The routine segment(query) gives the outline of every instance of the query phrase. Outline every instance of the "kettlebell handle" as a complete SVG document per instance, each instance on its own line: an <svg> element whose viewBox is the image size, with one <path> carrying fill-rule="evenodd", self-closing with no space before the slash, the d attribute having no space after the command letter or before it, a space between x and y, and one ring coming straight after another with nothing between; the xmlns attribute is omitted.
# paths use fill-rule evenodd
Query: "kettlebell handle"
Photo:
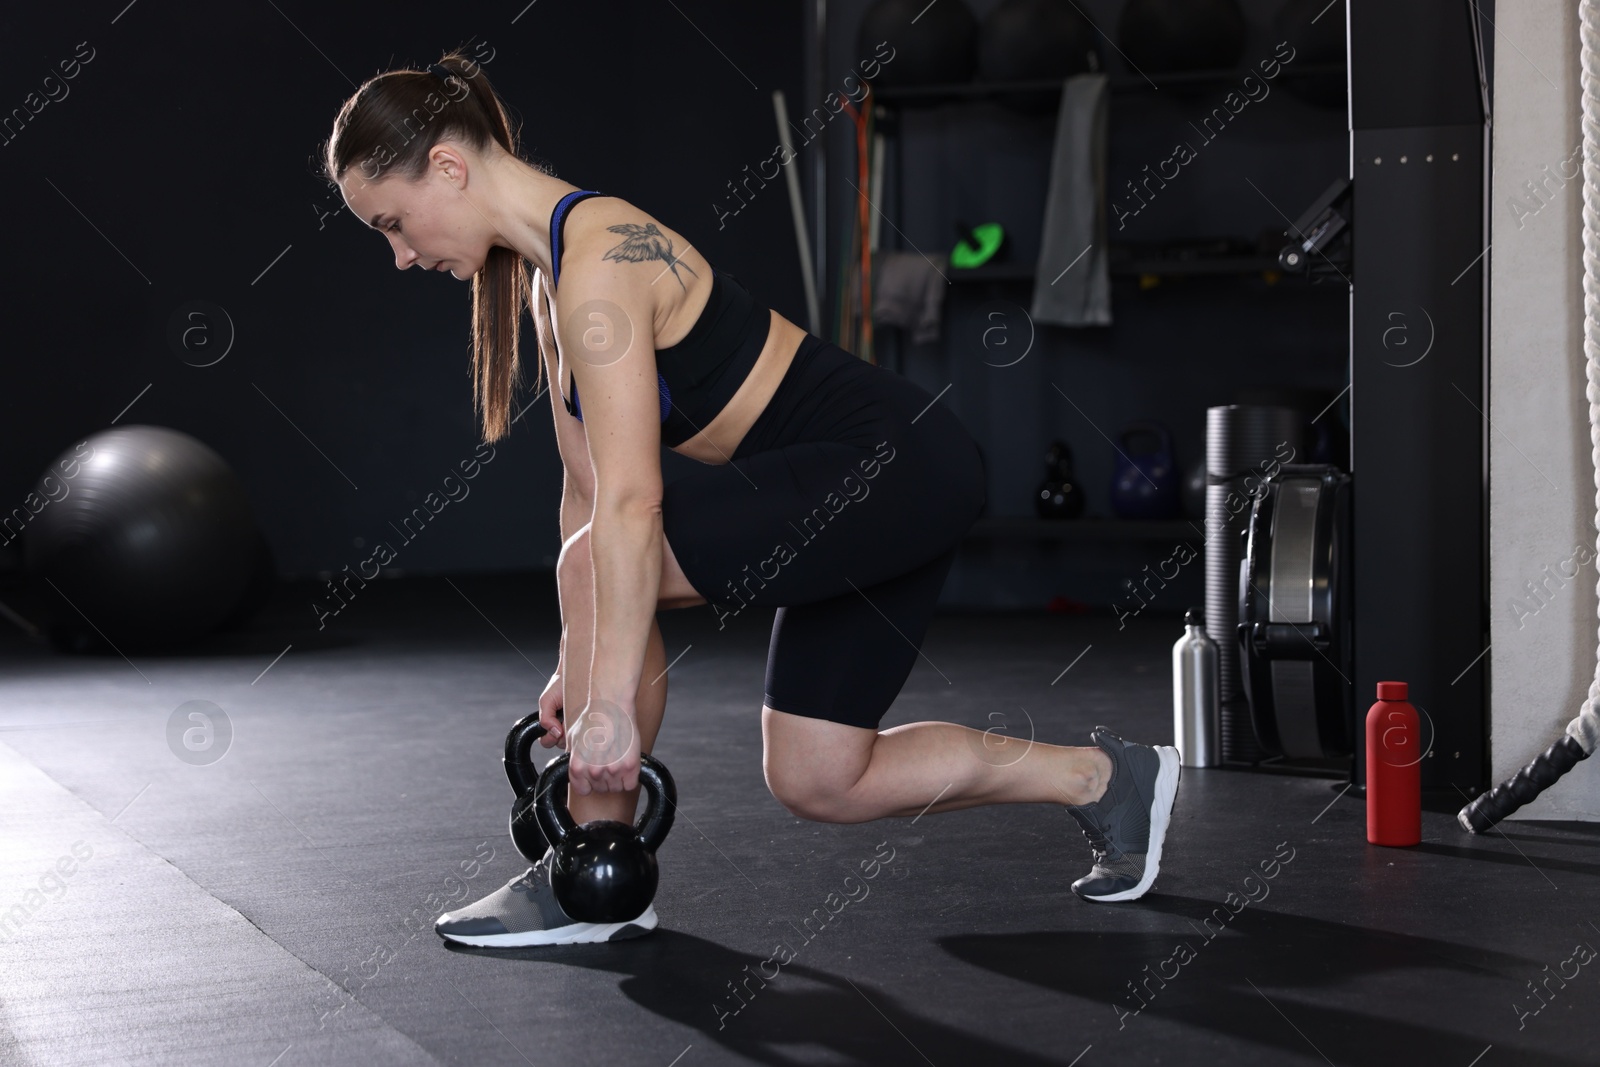
<svg viewBox="0 0 1600 1067"><path fill-rule="evenodd" d="M535 711L517 721L508 733L505 744L504 761L505 772L515 793L521 796L537 788L539 770L534 764L531 753L533 744L548 731L540 724L539 713Z"/></svg>
<svg viewBox="0 0 1600 1067"><path fill-rule="evenodd" d="M1121 444L1129 451L1129 456L1138 455L1163 454L1170 457L1172 453L1172 441L1169 431L1160 423L1149 421L1137 421L1126 425L1121 434ZM1129 442L1129 437L1138 433L1144 433L1156 437L1160 443L1157 449L1152 452L1132 452Z"/></svg>
<svg viewBox="0 0 1600 1067"><path fill-rule="evenodd" d="M648 754L641 754L640 781L647 798L646 809L635 830L645 848L653 853L659 849L673 825L677 806L677 794L674 780L663 763Z"/></svg>
<svg viewBox="0 0 1600 1067"><path fill-rule="evenodd" d="M647 850L654 853L664 841L674 822L677 803L676 784L664 765L648 753L640 753L639 783L647 798L646 809L634 828L636 836ZM537 781L538 794L534 803L537 820L549 843L558 850L576 825L564 799L570 776L570 753L563 753L544 768Z"/></svg>

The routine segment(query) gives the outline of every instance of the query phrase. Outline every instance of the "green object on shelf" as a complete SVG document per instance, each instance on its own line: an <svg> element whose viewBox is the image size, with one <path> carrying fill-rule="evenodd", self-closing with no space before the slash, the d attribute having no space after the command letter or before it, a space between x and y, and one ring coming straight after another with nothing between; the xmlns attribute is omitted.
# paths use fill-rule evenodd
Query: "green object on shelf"
<svg viewBox="0 0 1600 1067"><path fill-rule="evenodd" d="M1000 223L984 223L971 228L958 221L957 226L959 240L950 254L950 266L957 268L974 268L989 262L999 252L1005 241L1005 232Z"/></svg>

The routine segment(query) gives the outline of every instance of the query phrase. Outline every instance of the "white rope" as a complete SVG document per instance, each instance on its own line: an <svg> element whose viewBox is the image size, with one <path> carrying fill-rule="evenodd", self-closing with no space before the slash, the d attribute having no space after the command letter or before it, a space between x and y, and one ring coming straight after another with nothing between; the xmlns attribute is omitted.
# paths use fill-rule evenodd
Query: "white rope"
<svg viewBox="0 0 1600 1067"><path fill-rule="evenodd" d="M1583 231L1584 351L1586 356L1591 445L1596 493L1597 552L1600 552L1600 0L1579 0L1581 56L1583 179ZM1569 723L1565 732L1580 744L1586 753L1593 753L1600 744L1600 646L1597 641L1595 674L1578 716ZM1600 598L1600 580L1596 595Z"/></svg>

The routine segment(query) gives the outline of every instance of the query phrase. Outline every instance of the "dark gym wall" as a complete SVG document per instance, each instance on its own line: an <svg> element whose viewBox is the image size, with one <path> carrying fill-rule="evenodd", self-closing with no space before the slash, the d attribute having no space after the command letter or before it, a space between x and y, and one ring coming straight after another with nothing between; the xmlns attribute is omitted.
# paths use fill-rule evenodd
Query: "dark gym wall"
<svg viewBox="0 0 1600 1067"><path fill-rule="evenodd" d="M59 96L7 130L1 146L11 249L0 269L7 354L0 404L0 506L9 513L56 454L112 422L164 424L195 435L221 452L241 475L285 575L354 568L387 538L403 571L464 571L549 566L557 550L560 473L546 396L527 413L458 503L450 504L407 545L392 530L478 446L470 393L469 282L396 268L387 242L345 211L338 193L313 176L311 158L343 99L365 78L391 67L421 67L457 44L476 48L487 74L521 119L524 153L550 162L561 179L626 198L684 233L717 267L733 272L788 318L806 321L789 204L780 182L720 229L713 205L743 167L769 157L776 139L770 92L800 97L805 19L802 0L678 0L672 5L609 0L543 0L535 4L319 5L297 0L249 6L110 2L7 6L0 20L9 59L0 73L0 114ZM168 343L169 322L187 301L217 305L233 323L232 349L212 367L188 366ZM81 65L71 81L40 86L77 54ZM523 348L530 399L536 358L529 327ZM666 453L669 480L690 461Z"/></svg>

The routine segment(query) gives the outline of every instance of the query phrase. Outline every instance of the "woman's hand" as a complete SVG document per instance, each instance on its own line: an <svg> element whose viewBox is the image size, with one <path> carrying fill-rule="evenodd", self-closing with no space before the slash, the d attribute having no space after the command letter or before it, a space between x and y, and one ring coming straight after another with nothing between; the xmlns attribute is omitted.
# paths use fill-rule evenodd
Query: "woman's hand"
<svg viewBox="0 0 1600 1067"><path fill-rule="evenodd" d="M540 723L546 728L546 733L538 739L538 743L547 749L558 745L564 746L564 682L561 663L556 672L552 674L538 701Z"/></svg>
<svg viewBox="0 0 1600 1067"><path fill-rule="evenodd" d="M569 765L569 783L576 794L623 792L637 788L640 764L640 740L632 714L610 702L591 700L573 725Z"/></svg>

